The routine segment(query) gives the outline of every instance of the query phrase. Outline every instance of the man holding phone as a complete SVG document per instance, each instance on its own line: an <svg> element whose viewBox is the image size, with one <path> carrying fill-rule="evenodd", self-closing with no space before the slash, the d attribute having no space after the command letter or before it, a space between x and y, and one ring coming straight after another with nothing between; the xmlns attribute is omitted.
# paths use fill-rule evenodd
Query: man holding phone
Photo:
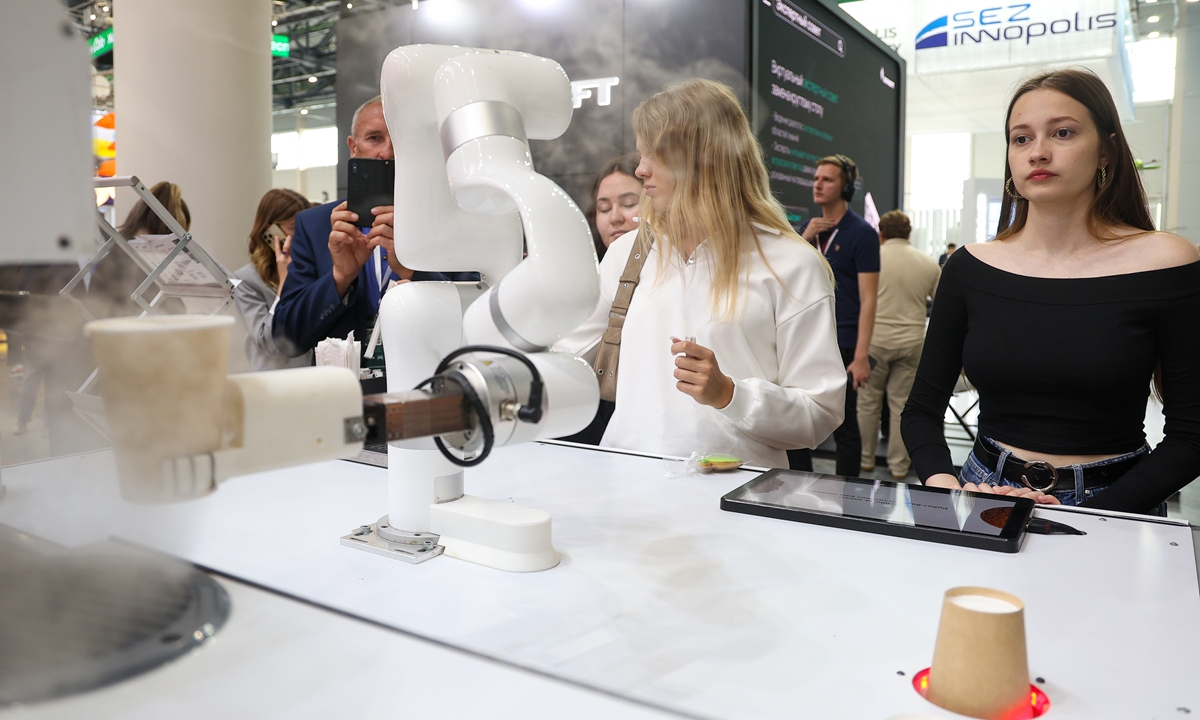
<svg viewBox="0 0 1200 720"><path fill-rule="evenodd" d="M379 302L390 280L450 280L443 273L415 272L403 267L395 258L393 242L393 205L372 207L373 217L361 217L347 208L347 201L341 200L318 206L297 214L291 248L291 267L274 315L273 333L279 348L292 357L301 355L329 336L344 338L352 330L356 339L366 343L369 329L378 313ZM394 155L380 97L376 96L363 104L354 112L351 135L347 139L351 157L392 160Z"/></svg>

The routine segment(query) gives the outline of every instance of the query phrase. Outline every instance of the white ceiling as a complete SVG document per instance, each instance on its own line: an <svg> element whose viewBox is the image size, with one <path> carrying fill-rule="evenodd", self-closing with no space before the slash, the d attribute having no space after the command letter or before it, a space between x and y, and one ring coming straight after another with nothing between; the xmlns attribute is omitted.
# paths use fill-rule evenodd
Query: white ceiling
<svg viewBox="0 0 1200 720"><path fill-rule="evenodd" d="M1123 78L1113 76L1111 59L1102 58L1095 61L1050 64L1038 67L1020 66L951 73L923 74L908 74L906 135L934 133L967 132L978 133L1003 131L1004 117L1011 94L1021 80L1041 70L1068 67L1087 67L1095 71L1111 90L1123 120L1133 119L1132 106L1120 99L1128 96Z"/></svg>

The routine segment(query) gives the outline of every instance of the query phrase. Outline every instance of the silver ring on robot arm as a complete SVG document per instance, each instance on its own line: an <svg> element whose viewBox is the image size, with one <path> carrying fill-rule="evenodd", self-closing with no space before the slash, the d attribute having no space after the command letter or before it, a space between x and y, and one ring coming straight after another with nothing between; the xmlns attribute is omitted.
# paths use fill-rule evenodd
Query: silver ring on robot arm
<svg viewBox="0 0 1200 720"><path fill-rule="evenodd" d="M524 121L519 111L513 106L505 102L488 100L470 103L459 107L448 115L441 125L440 134L444 157L448 159L455 150L471 140L483 137L496 135L513 137L528 145Z"/></svg>
<svg viewBox="0 0 1200 720"><path fill-rule="evenodd" d="M534 344L521 336L511 327L503 315L499 304L498 291L501 285L497 285L489 291L489 308L492 319L497 329L506 340L515 348L527 353L545 352L548 348Z"/></svg>

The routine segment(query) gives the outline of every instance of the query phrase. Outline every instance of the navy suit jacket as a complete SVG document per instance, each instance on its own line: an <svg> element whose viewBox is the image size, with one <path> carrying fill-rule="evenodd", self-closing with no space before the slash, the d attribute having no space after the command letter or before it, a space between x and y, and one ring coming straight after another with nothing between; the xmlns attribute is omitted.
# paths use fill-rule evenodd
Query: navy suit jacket
<svg viewBox="0 0 1200 720"><path fill-rule="evenodd" d="M367 278L369 261L353 282L344 301L338 295L332 274L332 259L328 249L332 211L343 200L337 200L296 214L291 249L292 260L280 299L275 310L272 331L278 347L288 356L295 357L303 354L328 337L345 338L353 329L356 339L366 343L368 336L366 330L377 311L368 295L373 288ZM475 273L442 273L415 271L413 281L443 280L471 280L479 278Z"/></svg>

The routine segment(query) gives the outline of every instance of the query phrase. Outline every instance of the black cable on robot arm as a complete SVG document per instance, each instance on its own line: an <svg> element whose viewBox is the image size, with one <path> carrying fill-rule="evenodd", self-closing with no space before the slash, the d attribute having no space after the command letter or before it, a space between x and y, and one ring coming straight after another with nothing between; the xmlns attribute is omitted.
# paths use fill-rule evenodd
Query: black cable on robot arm
<svg viewBox="0 0 1200 720"><path fill-rule="evenodd" d="M477 416L480 428L483 435L483 446L479 455L469 461L459 458L449 451L440 436L435 436L434 440L437 447L450 462L461 467L470 467L478 465L488 457L494 445L494 431L488 410L469 381L460 372L451 372L441 377L458 385L470 402Z"/></svg>
<svg viewBox="0 0 1200 720"><path fill-rule="evenodd" d="M521 407L518 412L518 417L521 421L535 424L540 421L542 412L543 383L539 372L534 364L522 353L504 347L481 345L469 345L458 348L446 356L439 364L434 374L439 374L446 370L454 359L462 355L477 352L485 352L504 355L515 358L526 366L531 373L530 391L526 404Z"/></svg>
<svg viewBox="0 0 1200 720"><path fill-rule="evenodd" d="M488 352L513 357L524 364L531 372L530 392L526 404L518 410L518 417L521 421L535 423L540 422L543 384L540 374L535 365L525 356L508 348L482 345L472 345L459 348L449 354L439 363L434 376L421 381L414 389L419 389L430 383L439 376L458 385L468 399L477 417L483 437L483 448L478 456L470 460L461 459L451 453L439 436L434 438L435 444L447 460L460 467L471 467L479 464L488 457L494 445L494 430L488 410L471 384L461 373L454 372L443 375L454 359L462 355L475 352Z"/></svg>
<svg viewBox="0 0 1200 720"><path fill-rule="evenodd" d="M468 467L479 465L490 453L494 444L494 429L491 424L490 417L480 398L468 381L458 371L441 377L445 380L452 381L462 389L470 404L479 419L480 429L484 437L484 444L479 456L471 460L461 459L451 453L439 436L434 436L434 442L444 457L457 466ZM434 382L439 376L435 375L427 378L416 385L413 390L418 390Z"/></svg>

